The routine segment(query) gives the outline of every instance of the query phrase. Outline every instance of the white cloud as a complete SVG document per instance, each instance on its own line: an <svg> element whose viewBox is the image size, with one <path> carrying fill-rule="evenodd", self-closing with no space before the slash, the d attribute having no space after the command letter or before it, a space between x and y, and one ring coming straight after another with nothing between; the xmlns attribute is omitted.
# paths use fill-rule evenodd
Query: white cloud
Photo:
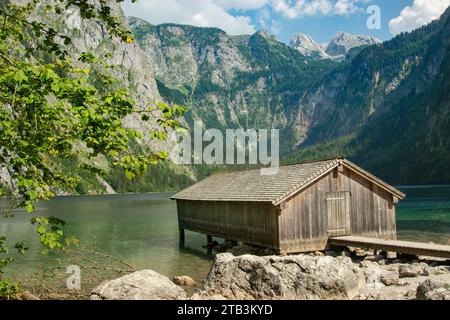
<svg viewBox="0 0 450 320"><path fill-rule="evenodd" d="M358 4L367 2L367 0L294 0L272 0L273 10L281 14L287 18L294 19L303 16L328 15L328 16L337 15L347 15L358 12L362 12L363 10Z"/></svg>
<svg viewBox="0 0 450 320"><path fill-rule="evenodd" d="M282 32L283 28L281 23L275 20L273 20L269 29L269 32L274 35L278 35Z"/></svg>
<svg viewBox="0 0 450 320"><path fill-rule="evenodd" d="M411 31L436 19L443 13L450 4L450 0L414 0L413 4L404 8L401 12L399 16L391 20L389 23L390 32L395 35L402 32L406 32Z"/></svg>
<svg viewBox="0 0 450 320"><path fill-rule="evenodd" d="M265 30L270 32L271 34L276 35L280 34L282 30L282 26L280 22L272 18L272 14L268 8L263 8L259 13L257 19L258 24L261 29Z"/></svg>
<svg viewBox="0 0 450 320"><path fill-rule="evenodd" d="M347 15L360 11L359 3L364 3L370 0L244 0L140 0L135 3L127 0L123 5L126 15L139 17L148 21L153 24L172 23L188 24L203 27L217 27L232 35L239 34L253 34L256 30L255 23L273 34L279 33L282 27L279 22L273 19L272 12L280 14L284 17L292 19L304 16L325 15ZM245 13L252 10L260 10L255 22Z"/></svg>
<svg viewBox="0 0 450 320"><path fill-rule="evenodd" d="M243 4L239 6L238 1L230 0L143 0L133 3L127 0L123 5L126 15L131 16L135 16L146 20L153 24L159 24L168 22L193 25L201 27L216 27L221 29L232 35L239 34L250 34L255 33L256 29L252 22L250 17L243 15L233 15L228 12L229 9L244 10L255 9L265 5L267 1L259 0L250 0L246 6Z"/></svg>

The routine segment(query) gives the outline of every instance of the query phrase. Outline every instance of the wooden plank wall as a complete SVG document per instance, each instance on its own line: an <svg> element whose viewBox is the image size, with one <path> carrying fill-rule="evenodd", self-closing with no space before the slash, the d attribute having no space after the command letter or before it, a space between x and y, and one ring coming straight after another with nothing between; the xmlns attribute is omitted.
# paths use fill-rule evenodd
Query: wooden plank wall
<svg viewBox="0 0 450 320"><path fill-rule="evenodd" d="M352 193L351 209L352 219L352 235L379 238L391 240L396 239L396 221L395 206L393 202L392 194L367 180L354 172L345 170L341 178L344 186L350 184L350 189Z"/></svg>
<svg viewBox="0 0 450 320"><path fill-rule="evenodd" d="M278 227L278 213L277 209L269 204L246 202L194 201L182 200L177 200L179 223L180 228L186 229L231 240L240 241L247 243L279 250Z"/></svg>
<svg viewBox="0 0 450 320"><path fill-rule="evenodd" d="M300 193L287 200L285 206L279 217L279 234L281 251L286 253L299 252L305 252L325 249L328 240L327 229L327 213L326 196L328 192L351 191L351 231L352 235L390 239L396 239L396 230L395 207L392 202L392 195L388 192L372 183L363 177L345 168L343 172L332 172L310 186Z"/></svg>
<svg viewBox="0 0 450 320"><path fill-rule="evenodd" d="M329 190L328 179L322 179L310 187L293 197L287 201L284 209L279 217L280 247L282 253L306 252L325 249L328 238L325 230L327 225L326 211L327 205L325 200L326 194Z"/></svg>

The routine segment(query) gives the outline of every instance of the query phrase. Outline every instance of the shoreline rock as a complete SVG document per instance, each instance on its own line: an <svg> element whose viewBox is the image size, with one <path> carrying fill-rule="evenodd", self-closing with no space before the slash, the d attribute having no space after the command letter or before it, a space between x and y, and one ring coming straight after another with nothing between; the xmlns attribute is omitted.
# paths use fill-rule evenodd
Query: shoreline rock
<svg viewBox="0 0 450 320"><path fill-rule="evenodd" d="M237 299L248 300L279 300L283 299L300 300L411 300L415 299L426 300L450 300L450 260L425 257L421 258L401 256L397 258L387 253L361 250L356 248L306 254L277 256L273 255L264 255L272 252L259 248L252 248L246 244L232 247L229 252L217 254L215 260L207 277L201 286L188 276L174 277L173 282L166 277L151 270L144 270L113 280L104 282L92 291L91 299L161 300L186 299L186 291L175 284L183 286L193 295L187 299L196 300L233 300ZM243 254L242 252L250 252L255 255Z"/></svg>
<svg viewBox="0 0 450 320"><path fill-rule="evenodd" d="M120 278L104 282L92 290L90 297L90 300L169 300L186 299L186 292L172 282L166 277L152 270L141 270Z"/></svg>
<svg viewBox="0 0 450 320"><path fill-rule="evenodd" d="M237 256L228 253L218 255L201 291L195 294L191 299L210 299L223 298L232 300L239 299L247 300L260 299L265 300L278 299L311 300L325 299L329 300L336 299L351 299L358 295L365 285L364 276L348 257L311 256L307 255L285 256L269 256L261 257L249 255Z"/></svg>

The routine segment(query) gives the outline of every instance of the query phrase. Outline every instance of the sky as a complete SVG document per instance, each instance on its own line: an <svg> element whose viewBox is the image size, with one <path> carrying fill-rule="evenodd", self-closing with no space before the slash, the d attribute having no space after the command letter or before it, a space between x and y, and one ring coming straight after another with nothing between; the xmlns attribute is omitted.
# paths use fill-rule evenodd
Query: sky
<svg viewBox="0 0 450 320"><path fill-rule="evenodd" d="M336 32L342 31L354 34L364 34L373 36L385 41L399 33L413 30L439 17L450 4L450 0L139 0L133 4L130 0L125 0L123 7L126 15L142 18L153 24L170 23L188 24L203 27L217 27L232 35L245 34L252 34L259 30L264 30L276 36L280 41L288 43L295 33L301 32L310 36L319 43L324 43L330 40Z"/></svg>

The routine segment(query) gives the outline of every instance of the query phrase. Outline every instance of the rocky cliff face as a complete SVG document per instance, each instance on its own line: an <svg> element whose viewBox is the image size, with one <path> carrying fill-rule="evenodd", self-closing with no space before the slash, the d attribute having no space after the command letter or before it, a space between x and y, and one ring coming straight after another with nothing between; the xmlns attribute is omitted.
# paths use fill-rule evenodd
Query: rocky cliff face
<svg viewBox="0 0 450 320"><path fill-rule="evenodd" d="M138 45L125 43L115 38L110 37L102 23L97 21L82 19L77 9L71 8L66 9L62 14L50 14L46 13L46 1L38 2L36 9L35 18L44 20L53 26L57 31L67 35L72 39L72 47L68 50L75 53L87 52L91 52L102 59L105 63L108 63L116 67L110 70L102 70L102 72L108 72L120 81L123 86L129 88L138 104L144 106L155 102L161 99L157 87L155 79L155 73L152 69L149 61L140 49ZM155 123L150 123L142 122L138 115L128 117L125 121L127 125L133 128L138 129L145 133L155 126ZM110 4L112 15L116 16L127 27L126 19L120 5L112 1ZM97 81L92 77L90 81ZM146 144L150 144L147 137Z"/></svg>
<svg viewBox="0 0 450 320"><path fill-rule="evenodd" d="M96 77L97 71L113 75L123 87L128 88L138 106L147 107L162 99L156 82L157 70L153 69L152 62L136 43L126 43L109 35L101 22L87 19L82 19L77 9L70 7L59 14L48 13L46 7L47 1L39 1L32 18L36 20L42 20L52 26L55 30L70 37L73 43L67 48L69 53L73 53L76 60L81 52L91 52L104 63L115 67L105 68L99 65L82 66L91 69L89 81L96 86L98 82ZM141 131L143 135L142 139L137 139L133 148L144 152L159 151L170 151L174 142L168 141L161 142L150 138L149 133L157 127L157 120L143 121L141 115L133 114L124 119L124 124L128 127ZM113 187L116 188L121 181L126 179L122 174L113 172L114 177L106 177L106 181L100 177L88 174L82 178L84 186L77 192L88 193L113 193L114 191L108 183L114 181ZM179 176L190 182L190 178L185 179L186 170L181 167L165 166L167 176L177 180ZM112 15L118 17L125 27L128 28L126 18L119 3L112 1L109 4ZM155 177L150 175L147 182L154 191L163 190L166 186L159 186L160 182ZM107 161L103 159L95 159L95 164L99 163L102 169L110 167ZM7 182L8 174L0 169L0 174ZM93 5L98 4L97 0L92 0ZM123 191L136 191L134 190L120 190ZM13 0L19 2L23 0Z"/></svg>
<svg viewBox="0 0 450 320"><path fill-rule="evenodd" d="M266 32L259 32L251 36L242 36L232 37L220 30L211 28L200 28L170 24L155 26L136 18L128 18L129 24L135 34L141 48L156 70L159 91L166 99L185 104L191 109L187 120L202 119L207 127L220 129L233 128L281 128L284 140L289 139L287 147L298 144L305 139L309 127L311 106L299 106L300 99L318 78L338 66L334 61L318 61L313 57L307 56L277 41Z"/></svg>
<svg viewBox="0 0 450 320"><path fill-rule="evenodd" d="M166 85L176 87L193 87L203 75L207 76L206 80L221 87L230 86L237 73L248 71L250 67L235 45L231 37L221 30L212 28L200 28L169 24L153 26L146 22L137 18L129 17L128 21L130 26L133 30L148 31L145 35L138 34L139 45L147 59L151 62L156 76L160 78Z"/></svg>

